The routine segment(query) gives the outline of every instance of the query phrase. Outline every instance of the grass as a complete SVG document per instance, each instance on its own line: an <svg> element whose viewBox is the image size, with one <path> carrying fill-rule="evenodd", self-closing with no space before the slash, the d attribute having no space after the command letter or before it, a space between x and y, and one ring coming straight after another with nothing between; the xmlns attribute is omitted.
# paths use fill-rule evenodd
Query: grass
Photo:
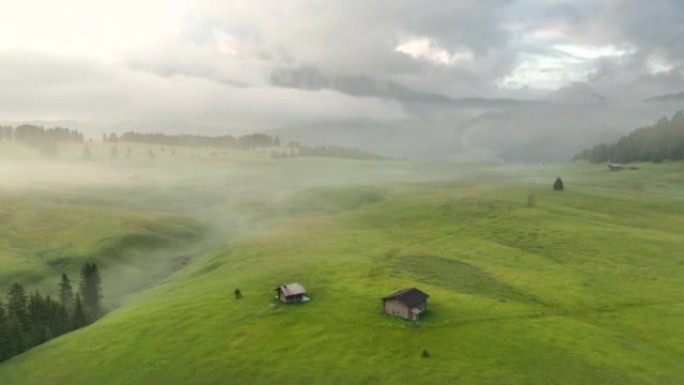
<svg viewBox="0 0 684 385"><path fill-rule="evenodd" d="M75 202L87 199L103 211L145 220L143 226L127 227L119 239L143 231L164 234L180 234L193 223L205 223L212 247L160 283L131 297L96 324L49 342L0 365L1 384L295 384L395 384L400 383L531 384L683 384L684 267L682 227L684 223L683 164L641 165L639 170L611 173L587 164L543 167L466 166L396 162L368 162L296 159L272 160L252 154L228 154L223 158L198 160L191 165L156 159L152 181L105 191L98 185L70 195ZM382 314L380 297L410 285L431 294L425 318L415 324ZM275 285L291 281L303 282L312 296L312 301L288 307L273 300ZM98 236L95 225L75 233L84 244ZM551 183L561 173L567 191L551 192ZM244 298L235 300L233 289L240 288ZM339 182L326 178L333 169ZM126 166L100 165L117 171ZM157 220L167 214L178 221ZM534 205L527 204L530 193L535 195ZM102 220L106 229L113 221Z"/></svg>
<svg viewBox="0 0 684 385"><path fill-rule="evenodd" d="M154 269L170 268L184 243L201 239L204 229L197 220L167 213L134 211L126 209L80 204L56 202L41 194L37 196L4 196L0 215L3 219L0 223L0 291L5 292L13 282L19 282L47 292L54 292L61 273L68 273L74 281L82 264L87 261L96 261L101 267L110 267L115 270L125 267L130 271L135 268L148 270L146 276L138 279L148 280ZM124 286L137 285L130 272ZM112 290L107 300L119 301L116 291ZM174 249L172 256L167 254Z"/></svg>

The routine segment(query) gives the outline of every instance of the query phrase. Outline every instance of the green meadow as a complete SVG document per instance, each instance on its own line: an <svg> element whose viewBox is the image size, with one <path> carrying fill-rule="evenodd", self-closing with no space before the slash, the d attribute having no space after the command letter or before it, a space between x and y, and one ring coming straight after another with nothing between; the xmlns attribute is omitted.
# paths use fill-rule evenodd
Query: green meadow
<svg viewBox="0 0 684 385"><path fill-rule="evenodd" d="M25 148L0 157L0 289L4 292L13 281L54 295L61 272L76 273L83 261L96 261L102 266L105 303L110 313L96 323L50 341L0 364L0 385L57 384L684 384L684 163L639 164L637 169L610 173L605 166L582 163L536 165L422 163L403 161L363 161L307 158L271 159L267 149L248 152L185 148L135 145L132 159L108 159L109 146L94 143L92 162L79 160L79 147L61 147L59 159L47 162ZM416 287L430 294L427 313L416 323L383 315L381 297L405 287ZM300 281L310 294L311 302L285 306L273 298L277 284ZM550 188L556 176L562 176L566 190L557 193ZM153 147L155 160L144 155ZM244 298L232 296L238 287Z"/></svg>

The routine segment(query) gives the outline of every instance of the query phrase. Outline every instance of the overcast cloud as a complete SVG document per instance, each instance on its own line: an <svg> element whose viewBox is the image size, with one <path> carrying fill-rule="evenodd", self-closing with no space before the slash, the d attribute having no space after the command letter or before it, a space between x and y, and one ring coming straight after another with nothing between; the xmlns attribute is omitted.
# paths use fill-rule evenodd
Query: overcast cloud
<svg viewBox="0 0 684 385"><path fill-rule="evenodd" d="M508 98L561 101L597 101L619 104L637 103L647 97L684 91L684 2L677 0L396 0L258 0L248 1L120 0L2 1L0 19L0 121L68 119L90 122L145 126L189 124L227 132L243 132L303 122L356 118L388 122L411 118L413 111L387 88L450 97ZM314 73L318 80L314 88L306 78L285 78L289 74Z"/></svg>

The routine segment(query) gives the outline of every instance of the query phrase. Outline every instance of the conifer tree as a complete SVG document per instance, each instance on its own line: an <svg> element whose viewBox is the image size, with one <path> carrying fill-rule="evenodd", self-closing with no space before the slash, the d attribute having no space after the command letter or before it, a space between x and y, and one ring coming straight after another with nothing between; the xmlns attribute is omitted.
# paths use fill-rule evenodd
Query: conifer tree
<svg viewBox="0 0 684 385"><path fill-rule="evenodd" d="M11 287L7 297L9 301L6 305L0 302L0 362L71 330L74 325L83 326L88 323L87 315L79 298L78 308L72 318L62 304L54 300L49 296L44 296L36 291L27 296L23 287L15 282Z"/></svg>
<svg viewBox="0 0 684 385"><path fill-rule="evenodd" d="M73 307L73 303L74 299L73 289L70 281L67 275L63 272L59 286L59 293L61 304L68 310L66 311L71 311Z"/></svg>
<svg viewBox="0 0 684 385"><path fill-rule="evenodd" d="M7 309L8 317L17 321L25 331L30 325L30 321L28 311L28 300L23 286L15 282L11 287L8 296L8 302Z"/></svg>
<svg viewBox="0 0 684 385"><path fill-rule="evenodd" d="M28 349L29 348L28 339L25 332L22 327L19 321L15 319L8 318L8 332L9 342L7 350L9 351L9 355L10 357L20 353Z"/></svg>
<svg viewBox="0 0 684 385"><path fill-rule="evenodd" d="M71 325L73 330L80 328L87 325L89 323L79 294L76 294L73 316L72 314L72 320Z"/></svg>
<svg viewBox="0 0 684 385"><path fill-rule="evenodd" d="M559 176L555 181L553 185L553 189L556 191L560 191L564 190L564 185L562 180Z"/></svg>
<svg viewBox="0 0 684 385"><path fill-rule="evenodd" d="M93 321L99 318L101 314L101 307L100 303L101 295L101 281L96 263L87 263L81 268L80 277L81 278L79 290L85 312L89 319Z"/></svg>
<svg viewBox="0 0 684 385"><path fill-rule="evenodd" d="M28 314L30 321L30 327L28 331L31 346L37 345L48 340L45 330L49 322L49 315L43 297L36 291L30 294L28 304Z"/></svg>
<svg viewBox="0 0 684 385"><path fill-rule="evenodd" d="M51 301L53 311L51 311L52 317L51 326L51 330L54 334L55 337L66 333L71 330L71 324L68 310L62 304L55 301Z"/></svg>

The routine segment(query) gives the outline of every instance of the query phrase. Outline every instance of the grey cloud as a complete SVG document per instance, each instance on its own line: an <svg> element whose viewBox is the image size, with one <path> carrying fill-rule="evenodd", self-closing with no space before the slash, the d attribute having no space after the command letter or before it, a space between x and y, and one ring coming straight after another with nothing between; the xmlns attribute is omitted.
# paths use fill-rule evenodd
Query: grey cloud
<svg viewBox="0 0 684 385"><path fill-rule="evenodd" d="M450 1L442 0L430 2L414 1L367 1L323 2L298 0L287 2L261 2L246 8L236 3L206 2L198 7L193 34L207 37L219 30L235 38L237 49L252 57L275 58L279 67L314 67L334 76L354 76L361 75L380 80L391 80L425 92L443 93L458 96L476 95L491 91L495 80L509 71L513 65L515 53L507 49L508 35L502 27L506 9L511 1ZM479 61L472 65L440 66L415 60L407 55L396 51L398 45L417 38L428 38L450 53L471 50Z"/></svg>
<svg viewBox="0 0 684 385"><path fill-rule="evenodd" d="M638 104L647 97L684 91L684 3L676 0L656 0L646 3L635 0L434 0L353 0L341 2L310 0L240 2L236 1L201 0L189 3L185 23L175 35L127 51L111 63L17 52L0 53L1 120L46 116L156 127L179 127L190 125L209 130L254 130L280 126L306 126L308 131L323 124L358 133L374 127L378 144L395 124L404 137L403 148L416 143L424 144L423 152L450 156L450 150L474 146L498 147L512 136L526 139L515 148L524 150L529 143L552 148L570 142L566 135L580 125L598 136L631 128L624 119L614 125L608 121L613 114L623 116L625 111L639 111L629 119L646 119L667 111L648 109ZM517 83L517 89L500 85L531 56L552 60L582 62L567 71L581 71L583 77L552 92ZM468 52L473 57L449 63L432 62L397 51L398 45L424 38L445 55ZM582 47L615 47L615 53L591 59L559 49L559 44ZM580 123L557 126L553 122L587 115ZM662 60L661 67L654 71L654 60ZM349 123L349 116L367 123ZM537 101L519 101L524 97L534 97Z"/></svg>
<svg viewBox="0 0 684 385"><path fill-rule="evenodd" d="M679 61L678 47L684 44L675 44L682 35L682 6L677 0L657 0L646 6L635 0L578 1L512 0L463 1L441 0L428 2L413 0L357 0L342 2L322 2L310 0L266 1L250 4L206 0L194 5L183 35L174 41L145 49L129 58L127 63L132 67L164 75L179 74L213 80L236 86L265 85L284 70L295 71L301 68L316 68L328 77L339 79L367 78L377 83L393 84L428 94L441 94L452 97L480 96L500 97L498 81L514 71L524 53L548 56L570 55L554 49L551 42L521 41L521 34L556 28L565 31L565 38L555 43L601 46L633 47L639 60L639 71L631 71L634 77L648 73L649 54L658 54L668 60ZM417 38L427 38L449 53L470 50L475 60L448 66L417 60L395 50L398 45ZM603 64L598 60L590 65L595 68L591 82L598 78ZM233 56L221 51L221 44L234 51ZM516 22L524 27L512 30Z"/></svg>
<svg viewBox="0 0 684 385"><path fill-rule="evenodd" d="M0 97L4 109L0 113L0 120L13 121L43 119L74 119L89 122L109 123L116 126L131 126L160 129L170 124L195 128L202 127L216 131L250 131L272 127L285 122L343 118L354 114L368 116L378 120L395 119L404 116L403 109L397 103L373 98L355 98L328 91L313 93L296 90L255 87L246 89L227 86L213 81L180 75L160 76L144 71L135 71L128 68L50 56L40 57L34 54L6 53L0 55L3 73L22 73L21 77L4 76L0 78L0 86L4 91ZM41 66L30 65L37 60ZM77 74L87 74L81 78Z"/></svg>
<svg viewBox="0 0 684 385"><path fill-rule="evenodd" d="M528 31L552 28L563 32L565 37L553 42L589 46L613 46L626 51L624 55L617 57L602 57L595 60L590 64L593 69L586 81L601 92L613 98L635 101L652 94L673 92L684 87L684 75L681 69L684 62L684 3L678 0L657 0L646 2L638 0L608 0L604 1L582 0L548 2L544 0L524 0L519 3L519 11L533 8L539 10L532 16L518 15L519 20L524 23ZM654 61L661 60L674 67L668 71L654 72L652 66Z"/></svg>

